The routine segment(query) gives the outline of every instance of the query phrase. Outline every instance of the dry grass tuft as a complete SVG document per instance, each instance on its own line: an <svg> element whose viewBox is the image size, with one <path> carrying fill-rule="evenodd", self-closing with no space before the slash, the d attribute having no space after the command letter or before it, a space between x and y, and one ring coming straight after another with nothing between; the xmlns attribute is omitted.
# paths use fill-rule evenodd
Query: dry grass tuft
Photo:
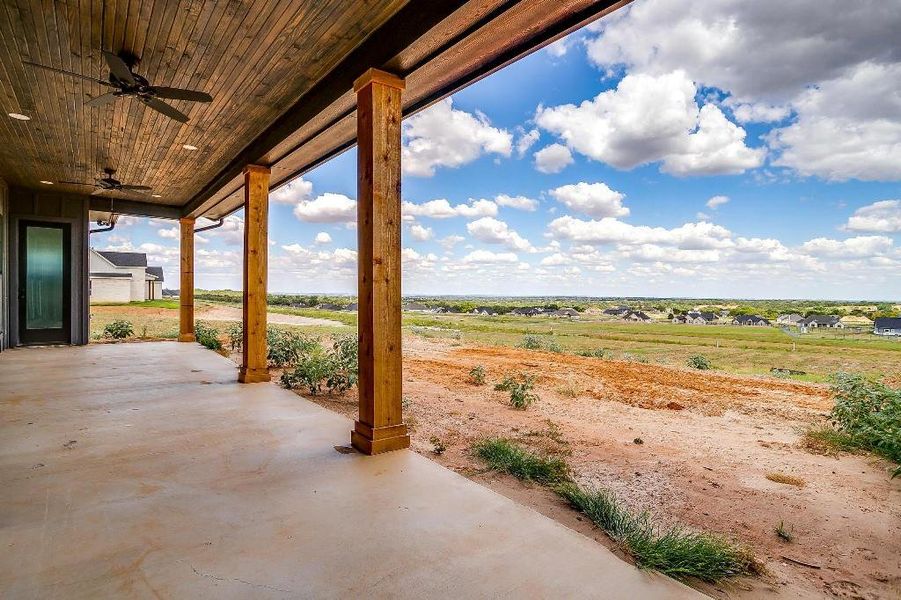
<svg viewBox="0 0 901 600"><path fill-rule="evenodd" d="M766 479L778 483L799 487L803 487L806 483L804 479L794 476L779 472L770 472L765 475Z"/></svg>

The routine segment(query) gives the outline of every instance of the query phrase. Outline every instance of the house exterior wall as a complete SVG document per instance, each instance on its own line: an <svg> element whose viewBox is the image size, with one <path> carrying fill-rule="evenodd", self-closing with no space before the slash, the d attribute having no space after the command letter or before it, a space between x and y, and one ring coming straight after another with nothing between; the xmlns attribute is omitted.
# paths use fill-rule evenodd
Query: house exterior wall
<svg viewBox="0 0 901 600"><path fill-rule="evenodd" d="M90 282L90 303L128 303L131 299L131 281L126 278L98 277L91 277Z"/></svg>
<svg viewBox="0 0 901 600"><path fill-rule="evenodd" d="M10 187L8 193L9 216L6 220L7 260L8 269L6 278L7 286L5 312L7 316L8 346L19 346L18 299L18 242L19 221L30 220L69 224L71 229L70 250L71 259L70 286L70 343L74 345L88 344L89 338L89 288L88 271L89 257L88 228L89 196L39 191Z"/></svg>
<svg viewBox="0 0 901 600"><path fill-rule="evenodd" d="M151 299L162 299L163 295L162 292L163 286L163 282L159 281L153 281L152 284L152 290L153 290Z"/></svg>
<svg viewBox="0 0 901 600"><path fill-rule="evenodd" d="M132 277L130 283L130 301L137 302L145 301L147 295L146 276L146 267L130 267L121 269L132 273Z"/></svg>
<svg viewBox="0 0 901 600"><path fill-rule="evenodd" d="M8 270L8 239L7 224L9 215L8 200L8 188L4 180L0 177L0 351L6 348L9 340L8 329L8 317L6 308L8 304L7 298L8 290L7 276Z"/></svg>

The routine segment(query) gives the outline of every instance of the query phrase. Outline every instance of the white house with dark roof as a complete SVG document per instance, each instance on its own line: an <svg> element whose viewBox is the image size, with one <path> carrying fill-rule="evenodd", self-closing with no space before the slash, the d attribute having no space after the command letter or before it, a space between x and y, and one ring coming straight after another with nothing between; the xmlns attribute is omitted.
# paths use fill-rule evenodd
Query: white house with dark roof
<svg viewBox="0 0 901 600"><path fill-rule="evenodd" d="M884 336L901 337L901 318L891 317L886 317L882 318L876 318L874 324L874 334Z"/></svg>
<svg viewBox="0 0 901 600"><path fill-rule="evenodd" d="M162 288L164 277L162 267L156 266L147 266L146 253L102 251L91 249L89 263L90 302L95 303L123 303L156 299L162 298Z"/></svg>

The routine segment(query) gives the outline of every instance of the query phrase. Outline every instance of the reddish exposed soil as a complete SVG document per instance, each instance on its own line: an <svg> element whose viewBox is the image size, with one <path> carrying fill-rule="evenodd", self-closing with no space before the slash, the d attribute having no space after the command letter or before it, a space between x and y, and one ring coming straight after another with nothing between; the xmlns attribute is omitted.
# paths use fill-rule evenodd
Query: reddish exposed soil
<svg viewBox="0 0 901 600"><path fill-rule="evenodd" d="M769 573L761 578L744 578L725 585L696 587L717 598L901 598L901 479L889 480L885 463L866 456L823 456L802 448L799 430L824 418L832 406L826 386L499 347L462 346L450 341L411 337L405 340L405 396L414 449L609 546L611 541L546 490L485 471L466 451L473 441L484 436L508 436L541 450L565 453L580 483L611 488L635 509L650 509L662 523L678 523L724 534L751 547ZM492 384L505 375L519 372L537 374L536 391L541 399L526 411L511 410L506 393L494 391ZM355 417L356 397L351 393L339 398L311 398L329 408ZM488 386L467 384L467 372L478 364L488 371ZM773 482L764 477L774 471L803 479L802 487ZM781 541L773 530L781 523L795 535L792 543ZM448 448L440 457L432 453L432 437L438 437ZM790 562L785 557L820 567L814 568Z"/></svg>

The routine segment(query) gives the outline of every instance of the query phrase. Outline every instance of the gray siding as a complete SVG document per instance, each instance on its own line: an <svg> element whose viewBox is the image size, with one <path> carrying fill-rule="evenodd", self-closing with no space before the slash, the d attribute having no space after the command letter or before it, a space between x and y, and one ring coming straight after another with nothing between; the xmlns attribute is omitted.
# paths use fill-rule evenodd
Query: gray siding
<svg viewBox="0 0 901 600"><path fill-rule="evenodd" d="M7 229L7 225L9 218L8 195L8 188L4 180L0 177L0 351L8 347L9 340L8 329L9 324L7 311L9 287L7 282L8 272L8 243L9 237Z"/></svg>

